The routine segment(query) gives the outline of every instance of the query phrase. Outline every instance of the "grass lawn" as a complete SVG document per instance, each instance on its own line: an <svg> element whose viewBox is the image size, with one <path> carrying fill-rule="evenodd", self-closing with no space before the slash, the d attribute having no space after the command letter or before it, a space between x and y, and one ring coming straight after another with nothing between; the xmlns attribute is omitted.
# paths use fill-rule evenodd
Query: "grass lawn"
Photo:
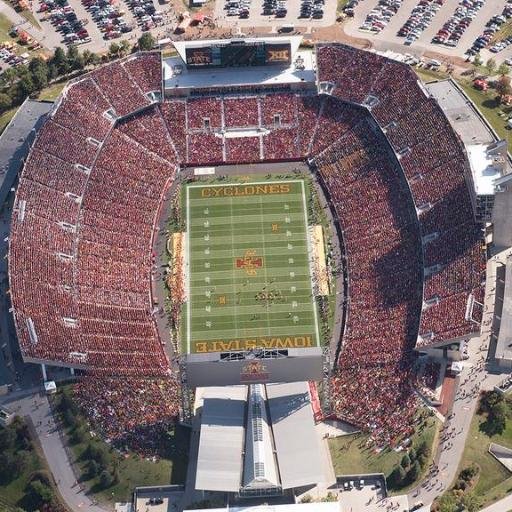
<svg viewBox="0 0 512 512"><path fill-rule="evenodd" d="M42 30L42 28L32 12L29 10L23 10L18 13L35 27L40 30Z"/></svg>
<svg viewBox="0 0 512 512"><path fill-rule="evenodd" d="M485 420L484 416L475 414L472 421L459 471L473 463L478 465L480 469L480 473L478 482L474 490L475 494L482 499L483 505L501 498L512 491L512 475L488 453L488 449L491 442L497 443L512 449L512 420L508 419L506 425L505 431L499 435L495 435L490 437L479 428Z"/></svg>
<svg viewBox="0 0 512 512"><path fill-rule="evenodd" d="M0 115L0 134L2 133L8 124L14 116L18 110L18 106L7 111Z"/></svg>
<svg viewBox="0 0 512 512"><path fill-rule="evenodd" d="M500 28L494 35L491 40L491 42L490 46L495 43L501 41L506 38L512 35L512 22L511 20L507 20L506 22L502 24Z"/></svg>
<svg viewBox="0 0 512 512"><path fill-rule="evenodd" d="M441 80L447 78L448 74L444 72L431 70L430 69L420 68L414 67L413 69L423 82L428 82L436 80Z"/></svg>
<svg viewBox="0 0 512 512"><path fill-rule="evenodd" d="M60 81L52 84L41 91L37 99L42 100L52 101L56 100L66 85L68 80L63 80L65 81Z"/></svg>
<svg viewBox="0 0 512 512"><path fill-rule="evenodd" d="M0 510L2 510L2 506L15 508L21 503L25 495L25 489L33 473L44 468L43 464L35 450L31 450L27 466L21 475L10 483L3 485L0 484Z"/></svg>
<svg viewBox="0 0 512 512"><path fill-rule="evenodd" d="M186 475L186 460L180 460L173 461L166 459L161 459L157 462L144 459L134 454L124 456L113 450L108 452L111 464L118 467L119 482L108 489L102 490L98 484L98 477L91 479L83 478L82 480L90 489L97 499L103 502L128 501L135 486L142 485L163 485L173 483L184 483ZM82 459L82 455L86 448L87 442L70 446L75 457L75 461L79 469L85 474L86 462ZM176 442L188 442L188 432L183 427L177 427L176 438L184 438ZM90 442L105 445L110 450L110 446L96 438Z"/></svg>
<svg viewBox="0 0 512 512"><path fill-rule="evenodd" d="M383 473L387 477L400 462L405 452L402 451L398 452L388 448L377 454L372 448L365 448L366 442L369 436L361 434L354 434L329 440L329 446L336 476L364 473ZM412 438L413 447L415 448L424 440L430 448L436 441L439 425L439 421L433 416L429 416L427 420L427 425L423 428L421 432L416 433Z"/></svg>
<svg viewBox="0 0 512 512"><path fill-rule="evenodd" d="M459 83L468 97L472 100L482 114L495 130L500 138L508 140L508 150L511 151L510 130L506 129L506 117L499 117L498 112L503 111L509 115L512 113L512 107L501 107L496 101L496 91L492 90L486 92L482 91L476 90L469 81L460 81Z"/></svg>

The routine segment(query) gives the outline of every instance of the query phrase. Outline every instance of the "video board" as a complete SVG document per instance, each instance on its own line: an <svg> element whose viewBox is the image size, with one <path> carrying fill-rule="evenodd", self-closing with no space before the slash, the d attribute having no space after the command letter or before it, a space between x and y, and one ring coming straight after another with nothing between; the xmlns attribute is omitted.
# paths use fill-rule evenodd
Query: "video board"
<svg viewBox="0 0 512 512"><path fill-rule="evenodd" d="M291 62L291 47L290 43L267 43L263 42L253 43L246 43L242 41L236 41L229 44L186 48L186 63L188 68L221 67L242 67L276 65L289 65Z"/></svg>
<svg viewBox="0 0 512 512"><path fill-rule="evenodd" d="M212 57L212 47L195 47L193 48L186 48L186 63L188 67L198 67L209 66L213 64Z"/></svg>

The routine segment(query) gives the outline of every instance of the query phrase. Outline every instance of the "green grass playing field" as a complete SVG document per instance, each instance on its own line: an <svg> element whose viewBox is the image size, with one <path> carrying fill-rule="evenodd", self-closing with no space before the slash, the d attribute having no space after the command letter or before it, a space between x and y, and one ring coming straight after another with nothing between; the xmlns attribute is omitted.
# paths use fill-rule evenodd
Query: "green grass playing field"
<svg viewBox="0 0 512 512"><path fill-rule="evenodd" d="M182 333L183 349L189 353L220 352L243 350L259 347L280 349L314 347L319 346L317 315L313 294L308 253L305 189L303 180L286 180L240 183L195 184L186 186L185 196L186 200L188 279L188 301L185 308Z"/></svg>

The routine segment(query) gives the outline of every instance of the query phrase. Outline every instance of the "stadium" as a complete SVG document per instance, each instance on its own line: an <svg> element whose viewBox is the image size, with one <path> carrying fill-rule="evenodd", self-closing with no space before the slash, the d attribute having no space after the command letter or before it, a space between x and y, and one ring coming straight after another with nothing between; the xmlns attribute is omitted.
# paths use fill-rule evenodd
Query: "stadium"
<svg viewBox="0 0 512 512"><path fill-rule="evenodd" d="M430 96L408 65L342 44L319 44L312 49L302 49L300 37L176 42L174 56L164 57L160 52L138 53L79 77L67 85L32 146L17 187L9 243L9 276L12 311L24 361L82 371L82 400L101 404L108 391L114 404L127 381L135 402L141 391L154 398L156 423L190 415L190 390L197 387L280 383L321 382L323 412L370 432L376 446L392 445L412 432L417 401L411 384L417 354L443 354L456 359L468 339L479 334L485 281L486 250L473 179L465 148L436 100ZM308 202L311 196L329 218L337 252L324 241L314 250L315 227ZM322 295L318 266L327 272L334 303L325 329L321 321ZM116 438L111 421L102 420L110 438Z"/></svg>

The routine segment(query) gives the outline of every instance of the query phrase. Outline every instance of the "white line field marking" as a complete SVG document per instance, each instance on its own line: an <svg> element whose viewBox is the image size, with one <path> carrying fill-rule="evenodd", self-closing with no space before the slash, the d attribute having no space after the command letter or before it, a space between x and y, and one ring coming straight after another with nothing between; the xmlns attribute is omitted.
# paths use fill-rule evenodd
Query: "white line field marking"
<svg viewBox="0 0 512 512"><path fill-rule="evenodd" d="M265 231L263 221L263 201L260 195L260 216L261 234L261 238L263 257L267 260L268 256L266 252L265 243ZM268 303L265 307L266 311L267 321L267 336L270 336L270 319ZM269 286L268 278L267 265L263 264L264 273L265 287Z"/></svg>
<svg viewBox="0 0 512 512"><path fill-rule="evenodd" d="M315 325L315 330L317 341L317 346L320 347L320 341L318 323L317 312L314 294L314 289L313 272L311 267L310 246L309 234L308 223L308 218L307 205L305 195L304 181L300 180L301 185L303 202L304 216L305 230L307 249L308 265L310 277L311 289L311 295L312 303Z"/></svg>

